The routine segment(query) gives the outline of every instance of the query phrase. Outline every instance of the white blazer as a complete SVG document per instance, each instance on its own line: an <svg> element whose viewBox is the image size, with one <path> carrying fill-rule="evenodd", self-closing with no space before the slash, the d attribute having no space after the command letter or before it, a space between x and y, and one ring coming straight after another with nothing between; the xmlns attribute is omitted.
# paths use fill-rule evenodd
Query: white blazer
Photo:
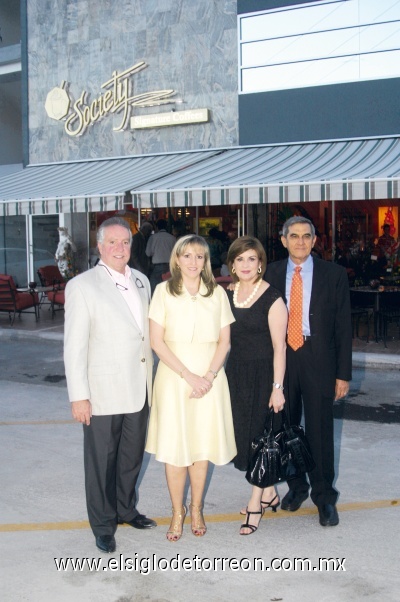
<svg viewBox="0 0 400 602"><path fill-rule="evenodd" d="M92 415L105 415L138 412L143 408L147 393L148 403L151 404L153 357L150 345L148 311L150 296L150 286L147 277L132 268L133 282L137 287L142 301L143 321L143 331L139 328L127 304L106 270L99 265L70 280L65 288L65 314L64 359L69 399L73 401L89 399L92 405Z"/></svg>

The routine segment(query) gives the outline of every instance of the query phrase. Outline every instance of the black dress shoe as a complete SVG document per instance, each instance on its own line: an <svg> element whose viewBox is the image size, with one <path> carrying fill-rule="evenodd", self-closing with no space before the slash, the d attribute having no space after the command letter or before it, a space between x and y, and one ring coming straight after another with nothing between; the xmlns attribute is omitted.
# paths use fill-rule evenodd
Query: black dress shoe
<svg viewBox="0 0 400 602"><path fill-rule="evenodd" d="M335 505L331 504L324 504L318 507L319 517L319 521L321 526L334 526L338 525L339 521L338 513Z"/></svg>
<svg viewBox="0 0 400 602"><path fill-rule="evenodd" d="M281 502L281 509L287 511L294 512L298 510L303 502L308 498L308 493L304 492L297 492L294 490L290 490L284 497Z"/></svg>
<svg viewBox="0 0 400 602"><path fill-rule="evenodd" d="M125 523L137 529L147 529L156 527L158 523L142 514L138 514L134 519L128 521L118 518L118 524L123 524Z"/></svg>
<svg viewBox="0 0 400 602"><path fill-rule="evenodd" d="M106 535L102 535L104 536L98 536L94 539L96 539L96 546L102 551L108 553L113 553L116 549L116 542L114 536Z"/></svg>

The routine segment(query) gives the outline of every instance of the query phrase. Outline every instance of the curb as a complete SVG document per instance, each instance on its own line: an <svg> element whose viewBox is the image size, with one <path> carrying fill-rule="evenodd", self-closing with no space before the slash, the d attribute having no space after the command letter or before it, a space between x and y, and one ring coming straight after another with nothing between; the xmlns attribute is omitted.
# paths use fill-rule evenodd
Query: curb
<svg viewBox="0 0 400 602"><path fill-rule="evenodd" d="M400 370L400 355L392 354L366 353L364 352L352 352L352 366L355 368L373 368L388 370ZM0 328L0 339L17 340L29 338L36 338L44 340L64 341L64 332L51 332L51 329L38 331L34 331L13 329L8 329Z"/></svg>
<svg viewBox="0 0 400 602"><path fill-rule="evenodd" d="M352 352L352 363L353 367L358 368L374 368L390 370L400 370L400 356L392 354L364 353L360 352Z"/></svg>
<svg viewBox="0 0 400 602"><path fill-rule="evenodd" d="M59 332L39 331L13 330L4 329L0 328L0 339L17 340L30 338L31 339L35 338L45 340L52 340L63 341L64 337L64 334Z"/></svg>

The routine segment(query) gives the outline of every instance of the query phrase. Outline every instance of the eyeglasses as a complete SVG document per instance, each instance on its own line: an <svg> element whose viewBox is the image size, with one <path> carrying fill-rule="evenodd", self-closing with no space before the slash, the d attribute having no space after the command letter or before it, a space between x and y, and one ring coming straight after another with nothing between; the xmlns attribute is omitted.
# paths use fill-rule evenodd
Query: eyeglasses
<svg viewBox="0 0 400 602"><path fill-rule="evenodd" d="M144 287L143 283L141 281L137 276L135 279L135 285L136 285L138 289L143 289ZM123 285L117 282L115 282L116 288L119 290L123 291L127 291L129 287L126 287ZM99 265L105 268L111 277L113 278L111 273L110 271L105 264L100 263Z"/></svg>

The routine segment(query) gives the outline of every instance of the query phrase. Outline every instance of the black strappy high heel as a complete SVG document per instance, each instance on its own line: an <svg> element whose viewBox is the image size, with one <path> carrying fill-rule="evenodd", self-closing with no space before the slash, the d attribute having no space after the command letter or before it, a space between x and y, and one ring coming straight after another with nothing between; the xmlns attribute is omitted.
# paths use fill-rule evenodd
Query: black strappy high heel
<svg viewBox="0 0 400 602"><path fill-rule="evenodd" d="M246 513L247 517L246 519L246 523L242 524L240 528L240 529L245 528L251 529L249 533L239 533L239 534L244 536L252 534L258 529L258 526L253 525L249 524L250 515L261 515L260 520L261 520L263 513L262 507L261 509L260 507L260 511L253 511L255 512L249 511L246 507Z"/></svg>
<svg viewBox="0 0 400 602"><path fill-rule="evenodd" d="M274 498L269 502L263 502L265 501L261 500L261 506L263 513L269 508L271 508L272 511L276 513L278 506L279 508L280 503L277 493ZM278 501L275 504L273 503L278 497Z"/></svg>
<svg viewBox="0 0 400 602"><path fill-rule="evenodd" d="M264 514L267 509L271 508L272 511L276 513L278 506L279 508L280 502L278 496L278 494L276 494L273 499L269 502L268 502L261 500L261 508ZM240 514L245 516L246 515L246 511L240 511ZM273 503L278 497L278 501L274 504Z"/></svg>

